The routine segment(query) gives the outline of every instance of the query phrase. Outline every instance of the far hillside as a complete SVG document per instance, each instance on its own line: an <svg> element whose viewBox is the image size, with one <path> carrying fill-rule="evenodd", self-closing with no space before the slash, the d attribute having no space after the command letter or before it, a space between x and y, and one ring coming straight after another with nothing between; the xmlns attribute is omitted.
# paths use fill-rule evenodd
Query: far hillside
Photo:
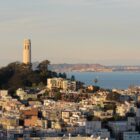
<svg viewBox="0 0 140 140"><path fill-rule="evenodd" d="M131 72L140 72L140 66L107 66L99 64L53 64L49 66L49 69L53 71L60 72L114 72L118 71L118 72L120 71L124 72L122 71Z"/></svg>
<svg viewBox="0 0 140 140"><path fill-rule="evenodd" d="M104 71L112 71L112 69L106 66L105 66L98 64L53 64L49 66L49 69L57 72L71 72L76 71L80 72L78 71L82 72L86 72L90 71L88 72Z"/></svg>

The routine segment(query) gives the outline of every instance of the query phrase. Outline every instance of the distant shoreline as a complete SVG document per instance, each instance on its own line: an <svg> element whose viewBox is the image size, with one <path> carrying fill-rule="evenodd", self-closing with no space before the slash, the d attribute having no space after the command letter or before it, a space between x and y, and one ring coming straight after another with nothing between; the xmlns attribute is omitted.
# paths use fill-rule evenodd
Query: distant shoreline
<svg viewBox="0 0 140 140"><path fill-rule="evenodd" d="M106 66L99 64L53 64L49 66L50 70L58 72L140 72L140 66Z"/></svg>

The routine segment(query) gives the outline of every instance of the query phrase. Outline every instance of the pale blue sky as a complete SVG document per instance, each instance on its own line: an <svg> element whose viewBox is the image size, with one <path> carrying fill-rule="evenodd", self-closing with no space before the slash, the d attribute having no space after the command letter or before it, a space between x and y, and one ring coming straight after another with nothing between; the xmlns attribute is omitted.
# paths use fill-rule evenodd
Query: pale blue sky
<svg viewBox="0 0 140 140"><path fill-rule="evenodd" d="M38 61L48 59L53 63L97 63L109 65L125 64L126 65L140 65L140 0L0 0L0 45L1 49L0 54L0 66L17 60L22 61L22 46L24 38L30 38L32 42L32 55L33 61Z"/></svg>

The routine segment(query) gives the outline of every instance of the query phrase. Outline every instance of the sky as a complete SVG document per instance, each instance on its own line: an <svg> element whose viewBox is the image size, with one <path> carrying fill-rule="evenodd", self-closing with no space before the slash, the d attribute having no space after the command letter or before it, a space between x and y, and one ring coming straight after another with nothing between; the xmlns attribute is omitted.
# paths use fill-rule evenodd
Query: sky
<svg viewBox="0 0 140 140"><path fill-rule="evenodd" d="M0 66L5 65L11 62L18 61L22 62L22 58L23 40L27 38L31 39L32 45L32 60L33 62L47 59L51 61L51 63L99 63L105 65L140 65L140 0L23 0L0 0L0 60Z"/></svg>

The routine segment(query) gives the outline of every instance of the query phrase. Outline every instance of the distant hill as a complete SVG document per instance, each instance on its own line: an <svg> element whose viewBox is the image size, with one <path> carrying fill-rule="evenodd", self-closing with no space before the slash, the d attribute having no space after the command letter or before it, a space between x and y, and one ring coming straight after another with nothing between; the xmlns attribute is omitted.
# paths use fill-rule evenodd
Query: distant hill
<svg viewBox="0 0 140 140"><path fill-rule="evenodd" d="M89 72L87 71L91 72L104 71L105 71L109 72L113 70L112 69L106 66L105 66L98 64L53 64L49 66L49 69L57 72L69 72L73 71L82 72Z"/></svg>
<svg viewBox="0 0 140 140"><path fill-rule="evenodd" d="M136 72L140 72L140 66L106 66L98 64L53 64L49 66L49 69L56 72L106 72L121 71L127 71Z"/></svg>

